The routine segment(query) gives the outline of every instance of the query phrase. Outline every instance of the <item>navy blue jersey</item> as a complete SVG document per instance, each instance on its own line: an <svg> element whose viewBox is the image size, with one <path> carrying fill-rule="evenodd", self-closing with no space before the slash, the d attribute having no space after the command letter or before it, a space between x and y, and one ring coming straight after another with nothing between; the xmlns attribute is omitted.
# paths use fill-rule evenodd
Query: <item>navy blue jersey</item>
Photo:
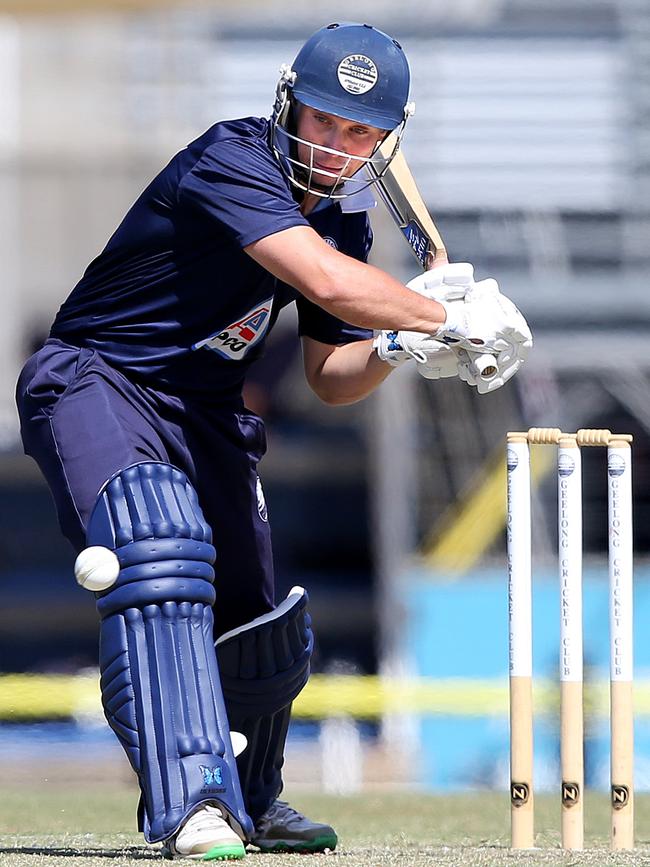
<svg viewBox="0 0 650 867"><path fill-rule="evenodd" d="M174 157L138 198L100 255L93 261L59 311L50 334L76 346L96 349L109 363L133 377L180 392L196 391L230 395L240 389L248 366L261 355L265 338L283 306L297 300L301 334L326 343L339 344L370 337L372 332L346 324L306 300L296 290L276 279L243 251L244 247L266 236L296 226L310 225L338 250L365 262L373 239L366 211L347 212L334 202L303 217L289 185L268 146L268 121L258 117L218 123Z"/></svg>

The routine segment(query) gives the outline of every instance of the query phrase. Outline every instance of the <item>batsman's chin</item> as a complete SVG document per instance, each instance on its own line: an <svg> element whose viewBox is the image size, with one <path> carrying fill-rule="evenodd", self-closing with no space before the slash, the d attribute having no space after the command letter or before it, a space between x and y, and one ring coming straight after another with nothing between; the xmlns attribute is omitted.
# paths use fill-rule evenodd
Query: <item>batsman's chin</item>
<svg viewBox="0 0 650 867"><path fill-rule="evenodd" d="M315 167L311 174L311 182L312 186L318 186L328 190L333 188L339 184L344 180L341 175L330 170L323 169L319 170Z"/></svg>
<svg viewBox="0 0 650 867"><path fill-rule="evenodd" d="M329 197L342 187L342 183L336 184L334 182L322 183L312 175L312 177L304 180L304 185L306 192L311 193L325 197Z"/></svg>

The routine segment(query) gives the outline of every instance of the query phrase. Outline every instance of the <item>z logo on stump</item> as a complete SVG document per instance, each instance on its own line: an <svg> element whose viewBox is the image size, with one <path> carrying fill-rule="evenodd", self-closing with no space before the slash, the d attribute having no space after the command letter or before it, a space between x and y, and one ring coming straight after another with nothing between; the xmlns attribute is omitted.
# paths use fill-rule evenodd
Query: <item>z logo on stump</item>
<svg viewBox="0 0 650 867"><path fill-rule="evenodd" d="M613 785L611 788L611 800L613 809L619 810L625 807L629 802L629 790L627 786L621 785Z"/></svg>
<svg viewBox="0 0 650 867"><path fill-rule="evenodd" d="M580 799L580 787L578 783L570 782L566 782L562 781L562 804L566 807L571 807L577 804Z"/></svg>
<svg viewBox="0 0 650 867"><path fill-rule="evenodd" d="M511 782L511 802L513 806L518 807L525 805L529 801L530 790L528 784L523 783Z"/></svg>

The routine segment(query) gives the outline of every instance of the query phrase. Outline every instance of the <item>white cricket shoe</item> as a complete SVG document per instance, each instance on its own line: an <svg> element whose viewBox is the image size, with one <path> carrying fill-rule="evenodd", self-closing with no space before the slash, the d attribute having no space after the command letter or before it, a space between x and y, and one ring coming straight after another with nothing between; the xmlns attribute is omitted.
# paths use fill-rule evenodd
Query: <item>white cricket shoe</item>
<svg viewBox="0 0 650 867"><path fill-rule="evenodd" d="M188 858L196 860L216 860L239 859L245 857L245 849L241 839L227 822L221 809L215 805L206 803L200 805L188 818L175 835L164 842L163 855L169 858Z"/></svg>

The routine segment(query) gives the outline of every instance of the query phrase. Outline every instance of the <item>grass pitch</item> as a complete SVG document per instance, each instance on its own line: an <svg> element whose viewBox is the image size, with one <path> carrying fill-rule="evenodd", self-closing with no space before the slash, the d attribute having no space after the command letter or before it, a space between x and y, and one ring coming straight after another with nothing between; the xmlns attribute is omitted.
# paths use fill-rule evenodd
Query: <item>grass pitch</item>
<svg viewBox="0 0 650 867"><path fill-rule="evenodd" d="M608 847L609 813L606 795L587 794L586 844L590 848L581 853L563 852L559 847L559 807L557 798L536 798L537 849L526 853L509 850L509 808L506 793L439 796L394 793L341 797L310 795L288 791L287 796L296 807L315 817L332 823L339 833L340 845L335 854L314 856L250 854L246 860L251 867L337 867L383 867L388 865L461 867L523 867L529 865L560 865L564 867L650 865L650 796L636 797L637 850L630 853L611 853ZM35 779L33 787L0 787L0 867L107 867L108 863L126 867L143 867L143 862L163 863L158 847L148 847L133 829L137 795L132 786L114 784L103 786L101 779L88 783L63 786Z"/></svg>

